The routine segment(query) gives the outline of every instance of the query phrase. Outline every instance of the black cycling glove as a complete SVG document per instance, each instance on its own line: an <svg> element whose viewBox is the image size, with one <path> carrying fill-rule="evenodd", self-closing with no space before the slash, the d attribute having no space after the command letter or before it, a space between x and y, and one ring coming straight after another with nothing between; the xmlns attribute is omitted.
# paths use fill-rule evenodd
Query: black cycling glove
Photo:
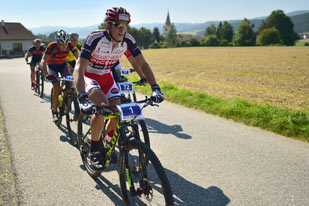
<svg viewBox="0 0 309 206"><path fill-rule="evenodd" d="M154 102L159 103L161 103L164 99L164 95L161 91L159 86L156 84L152 86L152 91L153 91L152 95L151 99L152 98Z"/></svg>
<svg viewBox="0 0 309 206"><path fill-rule="evenodd" d="M88 114L95 114L97 112L96 105L93 103L89 101L88 96L86 93L81 93L78 95L78 99L80 104L80 108L83 113Z"/></svg>

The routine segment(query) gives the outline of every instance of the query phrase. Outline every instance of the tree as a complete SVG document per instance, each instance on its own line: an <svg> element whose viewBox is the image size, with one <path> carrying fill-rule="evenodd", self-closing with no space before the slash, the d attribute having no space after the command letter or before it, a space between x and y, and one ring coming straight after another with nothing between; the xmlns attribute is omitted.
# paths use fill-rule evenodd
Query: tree
<svg viewBox="0 0 309 206"><path fill-rule="evenodd" d="M171 24L170 28L169 26L169 31L168 31L166 39L167 41L167 45L170 46L176 46L177 44L177 32L175 27L174 24Z"/></svg>
<svg viewBox="0 0 309 206"><path fill-rule="evenodd" d="M222 31L222 35L221 40L225 39L226 40L230 42L232 42L234 34L233 28L231 24L226 21L224 21Z"/></svg>
<svg viewBox="0 0 309 206"><path fill-rule="evenodd" d="M216 35L217 33L217 29L215 25L213 24L210 25L210 26L206 28L205 35L205 37L212 35Z"/></svg>
<svg viewBox="0 0 309 206"><path fill-rule="evenodd" d="M99 26L99 27L97 28L101 30L106 29L106 24L104 20Z"/></svg>
<svg viewBox="0 0 309 206"><path fill-rule="evenodd" d="M153 29L153 33L154 39L155 41L160 42L161 41L159 29L156 27Z"/></svg>
<svg viewBox="0 0 309 206"><path fill-rule="evenodd" d="M48 38L47 36L47 41L55 41L56 39L56 38L58 31L56 31L54 32L49 34Z"/></svg>
<svg viewBox="0 0 309 206"><path fill-rule="evenodd" d="M255 45L255 36L256 36L253 30L254 26L255 25L250 25L250 24L249 20L245 18L241 23L237 30L236 34L233 41L234 45L241 46L251 46Z"/></svg>
<svg viewBox="0 0 309 206"><path fill-rule="evenodd" d="M219 42L219 41L216 35L211 35L207 36L206 40L201 41L205 43L202 44L205 44L207 46L218 46Z"/></svg>
<svg viewBox="0 0 309 206"><path fill-rule="evenodd" d="M226 39L222 39L219 43L219 46L230 46L230 42L227 40Z"/></svg>
<svg viewBox="0 0 309 206"><path fill-rule="evenodd" d="M127 32L131 34L133 36L137 43L137 45L141 46L142 44L142 38L139 31L135 28L129 26L127 30Z"/></svg>
<svg viewBox="0 0 309 206"><path fill-rule="evenodd" d="M192 46L200 46L200 43L197 39L193 38L189 40L189 44Z"/></svg>
<svg viewBox="0 0 309 206"><path fill-rule="evenodd" d="M218 25L216 32L216 35L219 41L222 39L223 30L223 26L221 21Z"/></svg>
<svg viewBox="0 0 309 206"><path fill-rule="evenodd" d="M294 25L289 17L285 15L283 11L281 10L276 10L271 13L270 16L267 17L265 21L268 28L275 27L279 32L285 45L290 46L294 45L296 40L298 39L298 37L297 33L294 32Z"/></svg>
<svg viewBox="0 0 309 206"><path fill-rule="evenodd" d="M152 42L154 42L153 37L153 36L150 30L144 27L141 27L138 32L139 32L139 33L141 40L140 44L139 45L143 47L141 48L147 49Z"/></svg>
<svg viewBox="0 0 309 206"><path fill-rule="evenodd" d="M283 42L281 38L281 36L279 32L276 28L272 27L273 28L264 29L259 35L257 41L257 45L265 46L268 45L272 45L281 44Z"/></svg>

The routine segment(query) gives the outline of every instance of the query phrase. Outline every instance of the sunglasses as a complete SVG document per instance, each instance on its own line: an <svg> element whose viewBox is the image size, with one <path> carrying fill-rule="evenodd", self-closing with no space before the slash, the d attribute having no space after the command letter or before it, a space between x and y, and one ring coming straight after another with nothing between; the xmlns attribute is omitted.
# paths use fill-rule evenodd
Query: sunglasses
<svg viewBox="0 0 309 206"><path fill-rule="evenodd" d="M120 28L124 28L127 29L128 25L129 24L125 24L116 22L111 22L111 24L120 29Z"/></svg>

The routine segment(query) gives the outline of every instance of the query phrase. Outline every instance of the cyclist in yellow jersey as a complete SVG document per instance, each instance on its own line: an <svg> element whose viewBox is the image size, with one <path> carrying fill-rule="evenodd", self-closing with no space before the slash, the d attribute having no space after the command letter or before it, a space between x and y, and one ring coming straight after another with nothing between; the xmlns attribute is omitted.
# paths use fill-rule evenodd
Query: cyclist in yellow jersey
<svg viewBox="0 0 309 206"><path fill-rule="evenodd" d="M71 42L78 52L79 54L82 45L79 43L78 42L79 35L76 33L71 33L70 36L70 40ZM71 50L66 58L67 63L69 64L70 70L72 73L73 71L76 63L76 59L73 53L72 54Z"/></svg>

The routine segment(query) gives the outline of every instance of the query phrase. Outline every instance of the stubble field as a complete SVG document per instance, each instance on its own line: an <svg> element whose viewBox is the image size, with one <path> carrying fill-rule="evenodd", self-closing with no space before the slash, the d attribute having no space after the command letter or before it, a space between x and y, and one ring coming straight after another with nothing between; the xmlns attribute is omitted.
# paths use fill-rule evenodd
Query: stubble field
<svg viewBox="0 0 309 206"><path fill-rule="evenodd" d="M269 104L281 108L285 108L304 111L309 109L309 47L197 47L193 48L184 48L162 49L143 50L143 54L150 65L156 77L159 82L165 81L186 89L202 92L212 96L228 99L241 98L253 103L263 104ZM121 61L123 69L131 66L124 56Z"/></svg>

